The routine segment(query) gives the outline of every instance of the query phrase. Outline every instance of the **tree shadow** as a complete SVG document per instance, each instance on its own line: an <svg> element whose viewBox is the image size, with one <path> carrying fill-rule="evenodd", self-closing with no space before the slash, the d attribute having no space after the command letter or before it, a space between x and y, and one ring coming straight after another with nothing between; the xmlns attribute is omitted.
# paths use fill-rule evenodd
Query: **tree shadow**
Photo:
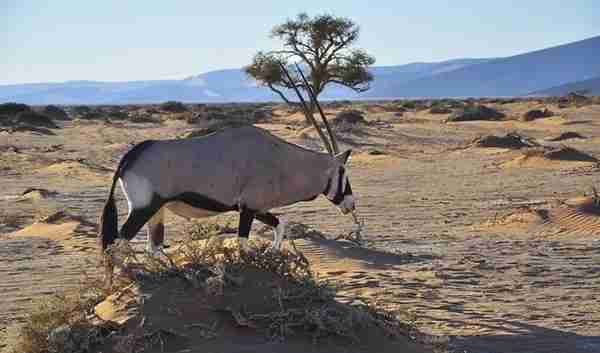
<svg viewBox="0 0 600 353"><path fill-rule="evenodd" d="M331 257L335 258L356 260L366 267L372 269L383 270L390 269L394 266L433 260L436 256L428 254L420 254L416 255L409 253L395 253L362 247L350 242L328 239L320 234L309 234L308 237L303 239L310 246L316 246L320 248L322 252Z"/></svg>

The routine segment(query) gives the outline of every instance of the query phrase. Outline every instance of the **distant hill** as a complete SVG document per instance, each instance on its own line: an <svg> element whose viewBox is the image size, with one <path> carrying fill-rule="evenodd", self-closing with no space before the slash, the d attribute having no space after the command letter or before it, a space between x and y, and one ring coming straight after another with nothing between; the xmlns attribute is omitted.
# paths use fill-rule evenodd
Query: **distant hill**
<svg viewBox="0 0 600 353"><path fill-rule="evenodd" d="M566 84L535 92L531 93L532 96L562 96L572 92L584 92L589 95L600 96L600 77L596 77L591 79Z"/></svg>
<svg viewBox="0 0 600 353"><path fill-rule="evenodd" d="M371 97L464 97L471 96L475 97L488 96L518 96L564 84L589 79L600 75L600 63L598 59L600 51L600 36L568 44L509 57L497 59L474 65L469 65L464 67L408 82L398 82L380 89L373 89L364 96Z"/></svg>
<svg viewBox="0 0 600 353"><path fill-rule="evenodd" d="M418 97L469 97L520 96L547 90L562 92L559 86L582 83L600 77L600 62L597 58L600 51L600 36L589 39L514 56L502 58L479 59L467 58L431 63L420 62L393 66L378 66L370 68L375 78L369 91L358 94L343 86L329 86L319 98L323 99L364 99ZM170 100L189 102L244 102L280 100L269 89L258 85L256 81L246 76L242 69L227 69L209 72L179 80L116 82L72 81L60 83L23 84L0 86L0 102L14 101L29 104L102 104L155 103Z"/></svg>
<svg viewBox="0 0 600 353"><path fill-rule="evenodd" d="M258 85L256 81L249 77L240 69L226 69L209 72L179 80L117 82L71 81L60 83L23 84L0 86L0 102L12 101L29 104L106 104L153 103L174 100L189 102L238 102L279 100L279 97L266 88ZM492 59L460 59L436 63L413 63L405 65L375 67L371 68L376 78L373 84L373 88L382 87L398 82L404 82L479 63L486 62ZM324 99L353 99L361 96L346 87L331 85L320 97Z"/></svg>

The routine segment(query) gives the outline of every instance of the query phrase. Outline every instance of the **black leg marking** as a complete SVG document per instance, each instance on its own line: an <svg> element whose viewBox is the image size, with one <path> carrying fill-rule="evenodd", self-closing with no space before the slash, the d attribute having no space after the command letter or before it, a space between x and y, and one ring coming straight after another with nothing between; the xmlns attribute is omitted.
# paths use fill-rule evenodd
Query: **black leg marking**
<svg viewBox="0 0 600 353"><path fill-rule="evenodd" d="M151 204L141 209L132 209L125 223L121 228L120 237L129 240L133 238L144 225L146 223L150 220L155 213L159 211L163 204L164 203L155 197L151 203Z"/></svg>
<svg viewBox="0 0 600 353"><path fill-rule="evenodd" d="M251 228L251 226L255 216L255 212L241 205L240 210L240 218L239 222L238 233L239 237L248 238Z"/></svg>
<svg viewBox="0 0 600 353"><path fill-rule="evenodd" d="M277 217L272 214L268 212L264 213L257 213L255 216L256 219L265 224L274 228L278 226L280 222L279 221Z"/></svg>
<svg viewBox="0 0 600 353"><path fill-rule="evenodd" d="M150 239L149 239L155 247L163 245L164 241L164 225L161 221L161 223L153 224L149 224L148 227L148 235Z"/></svg>

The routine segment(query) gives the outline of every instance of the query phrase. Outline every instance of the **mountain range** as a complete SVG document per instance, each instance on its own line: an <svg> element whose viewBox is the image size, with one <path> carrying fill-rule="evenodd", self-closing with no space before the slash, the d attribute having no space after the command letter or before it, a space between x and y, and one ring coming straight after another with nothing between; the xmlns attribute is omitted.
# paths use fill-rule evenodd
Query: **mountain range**
<svg viewBox="0 0 600 353"><path fill-rule="evenodd" d="M320 99L378 99L432 97L487 97L541 95L561 95L569 92L586 90L591 94L600 94L600 35L591 38L567 44L507 57L495 58L465 58L432 63L423 62L392 66L373 66L371 70L375 78L369 91L358 94L345 87L332 85L321 94ZM104 104L155 103L171 100L187 102L235 102L278 101L279 97L247 76L242 69L228 69L209 72L179 80L158 80L122 82L70 81L59 83L47 83L0 85L0 102L17 102L29 104Z"/></svg>

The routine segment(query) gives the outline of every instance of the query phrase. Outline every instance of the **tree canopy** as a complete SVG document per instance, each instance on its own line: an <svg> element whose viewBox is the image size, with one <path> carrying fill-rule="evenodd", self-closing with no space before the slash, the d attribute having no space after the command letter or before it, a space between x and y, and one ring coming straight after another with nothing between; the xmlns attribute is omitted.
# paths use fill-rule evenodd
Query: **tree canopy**
<svg viewBox="0 0 600 353"><path fill-rule="evenodd" d="M281 40L283 44L283 49L266 52L260 51L255 55L250 65L245 68L246 73L253 77L259 82L278 94L285 102L290 103L282 88L290 89L295 85L302 89L307 90L295 69L289 70L293 83L288 80L280 65L287 67L296 62L308 78L310 87L317 97L328 84L337 84L350 88L356 92L362 92L368 90L373 77L367 68L375 63L375 59L364 50L351 47L358 39L360 30L359 26L350 19L327 14L310 17L306 13L301 13L294 18L274 27L271 32L271 37Z"/></svg>

